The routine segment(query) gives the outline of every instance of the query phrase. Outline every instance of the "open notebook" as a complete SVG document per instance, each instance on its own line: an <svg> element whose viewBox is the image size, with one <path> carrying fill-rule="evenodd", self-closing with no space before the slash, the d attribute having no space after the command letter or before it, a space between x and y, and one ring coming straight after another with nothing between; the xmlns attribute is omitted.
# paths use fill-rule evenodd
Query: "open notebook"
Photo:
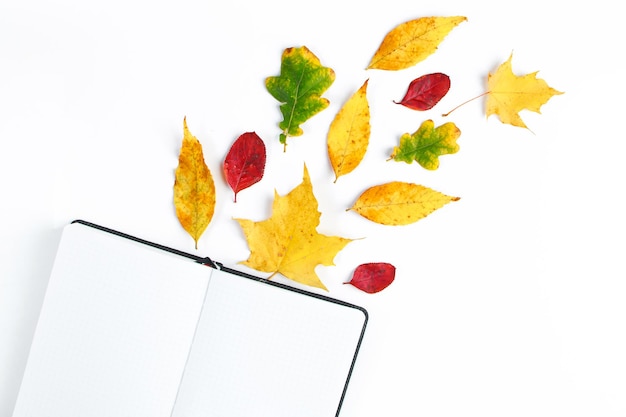
<svg viewBox="0 0 626 417"><path fill-rule="evenodd" d="M14 412L13 417L313 417L331 417L339 414L367 321L367 312L360 307L237 272L193 255L176 251L89 223L77 221L64 228Z"/></svg>

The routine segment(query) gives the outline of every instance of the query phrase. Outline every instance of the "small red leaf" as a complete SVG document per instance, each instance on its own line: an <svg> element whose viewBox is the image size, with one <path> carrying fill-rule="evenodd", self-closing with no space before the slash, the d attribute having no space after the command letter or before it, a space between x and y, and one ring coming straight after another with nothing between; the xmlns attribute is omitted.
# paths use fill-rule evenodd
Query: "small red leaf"
<svg viewBox="0 0 626 417"><path fill-rule="evenodd" d="M433 73L419 77L411 82L403 99L399 102L394 102L405 106L412 109L421 111L428 110L435 106L446 94L450 88L450 79L446 74L440 73Z"/></svg>
<svg viewBox="0 0 626 417"><path fill-rule="evenodd" d="M247 188L261 180L264 174L266 159L266 148L264 143L260 137L254 132L248 132L239 136L237 140L232 145L223 163L223 170L226 180L231 188L234 192L234 201L237 202L237 193L242 190Z"/></svg>
<svg viewBox="0 0 626 417"><path fill-rule="evenodd" d="M388 263L368 263L357 266L350 281L343 284L350 284L363 291L369 293L376 293L383 290L392 283L395 277L395 267Z"/></svg>

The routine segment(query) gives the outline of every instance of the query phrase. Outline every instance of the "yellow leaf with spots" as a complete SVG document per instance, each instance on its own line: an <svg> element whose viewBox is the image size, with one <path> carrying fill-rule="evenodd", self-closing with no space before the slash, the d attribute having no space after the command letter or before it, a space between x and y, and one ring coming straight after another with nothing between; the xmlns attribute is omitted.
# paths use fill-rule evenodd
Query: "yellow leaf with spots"
<svg viewBox="0 0 626 417"><path fill-rule="evenodd" d="M337 114L330 126L327 138L328 155L335 174L335 183L340 176L351 173L361 162L366 152L369 142L371 128L370 123L370 112L366 94L368 82L367 79L362 86L352 95Z"/></svg>
<svg viewBox="0 0 626 417"><path fill-rule="evenodd" d="M265 220L256 222L245 219L236 219L244 232L250 251L249 259L240 263L262 272L279 273L292 280L303 284L327 290L315 271L317 265L334 265L333 260L337 253L349 243L352 239L324 235L317 232L321 214L318 210L318 204L314 194L308 171L305 165L302 183L284 196L275 193L271 217Z"/></svg>
<svg viewBox="0 0 626 417"><path fill-rule="evenodd" d="M397 181L371 187L362 194L350 209L371 221L384 225L405 225L413 223L427 216L436 210L453 201L458 201L460 197L451 197L429 188L421 185Z"/></svg>
<svg viewBox="0 0 626 417"><path fill-rule="evenodd" d="M367 69L396 70L406 69L422 61L435 52L442 41L457 25L468 19L462 16L453 16L451 17L425 17L405 22L397 26L388 33L375 53Z"/></svg>
<svg viewBox="0 0 626 417"><path fill-rule="evenodd" d="M502 123L524 128L528 128L518 113L524 109L540 113L540 108L552 97L563 93L552 88L542 79L536 78L537 72L519 76L515 75L512 70L512 54L509 59L498 67L494 73L488 75L488 89L486 103L486 113L487 117L496 113Z"/></svg>
<svg viewBox="0 0 626 417"><path fill-rule="evenodd" d="M210 171L204 160L202 147L197 138L190 133L185 117L183 125L183 139L179 157L179 162L175 172L174 195L174 203L177 216L182 226L194 240L197 250L199 239L209 224L214 214L216 200L215 185Z"/></svg>

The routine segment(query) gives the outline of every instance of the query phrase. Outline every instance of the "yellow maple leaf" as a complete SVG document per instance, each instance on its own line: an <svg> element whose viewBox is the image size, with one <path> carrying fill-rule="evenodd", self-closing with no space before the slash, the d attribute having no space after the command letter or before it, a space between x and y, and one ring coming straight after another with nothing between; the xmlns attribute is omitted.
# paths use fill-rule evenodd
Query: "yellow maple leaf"
<svg viewBox="0 0 626 417"><path fill-rule="evenodd" d="M257 222L245 219L235 219L240 225L245 235L250 251L249 259L240 263L262 272L279 273L292 280L303 284L327 290L315 271L317 265L334 266L333 259L352 239L324 235L317 232L321 214L318 210L318 204L314 195L308 171L305 165L302 183L286 195L282 197L275 192L271 218Z"/></svg>
<svg viewBox="0 0 626 417"><path fill-rule="evenodd" d="M362 86L354 93L337 114L330 126L327 138L327 145L329 158L335 174L335 183L340 176L351 173L361 162L366 152L368 146L370 135L370 113L369 106L366 95L368 80L366 80Z"/></svg>
<svg viewBox="0 0 626 417"><path fill-rule="evenodd" d="M452 201L457 201L461 198L448 196L437 191L421 185L403 182L395 181L371 187L361 194L353 206L347 210L352 210L371 221L384 225L406 225L416 222Z"/></svg>
<svg viewBox="0 0 626 417"><path fill-rule="evenodd" d="M182 144L179 156L179 162L175 172L174 195L174 203L177 216L182 226L193 238L197 249L199 239L209 224L214 214L216 200L215 187L211 173L204 160L202 147L197 138L190 133L185 117L183 124L184 131Z"/></svg>
<svg viewBox="0 0 626 417"><path fill-rule="evenodd" d="M509 124L520 127L528 128L518 113L524 109L540 113L540 108L554 95L564 94L552 88L544 80L536 78L537 72L527 74L519 77L513 73L511 64L512 53L508 60L499 66L494 73L488 75L488 89L486 103L486 113L487 117L496 113L502 123Z"/></svg>
<svg viewBox="0 0 626 417"><path fill-rule="evenodd" d="M367 69L398 70L404 69L412 66L423 60L436 51L439 45L452 29L468 18L461 16L453 16L451 17L425 17L405 22L397 26L388 33L375 53Z"/></svg>

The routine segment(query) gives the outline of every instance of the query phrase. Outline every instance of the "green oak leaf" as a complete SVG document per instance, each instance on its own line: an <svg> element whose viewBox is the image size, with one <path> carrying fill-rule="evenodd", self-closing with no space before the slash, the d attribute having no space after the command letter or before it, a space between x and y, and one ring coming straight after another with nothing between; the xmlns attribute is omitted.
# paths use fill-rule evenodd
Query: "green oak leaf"
<svg viewBox="0 0 626 417"><path fill-rule="evenodd" d="M450 122L435 128L433 120L425 120L417 131L412 134L404 133L400 138L400 142L399 146L395 147L390 158L394 160L409 163L416 161L424 168L430 170L436 170L439 166L439 156L458 152L459 146L456 142L460 136L461 132L454 123Z"/></svg>
<svg viewBox="0 0 626 417"><path fill-rule="evenodd" d="M333 84L336 75L332 69L321 65L320 60L305 46L288 48L284 50L281 60L281 72L279 76L267 77L265 81L266 88L271 95L281 103L280 109L284 119L278 125L283 132L278 136L286 151L286 141L288 137L303 135L303 131L300 125L319 112L328 107L330 101L320 96Z"/></svg>

